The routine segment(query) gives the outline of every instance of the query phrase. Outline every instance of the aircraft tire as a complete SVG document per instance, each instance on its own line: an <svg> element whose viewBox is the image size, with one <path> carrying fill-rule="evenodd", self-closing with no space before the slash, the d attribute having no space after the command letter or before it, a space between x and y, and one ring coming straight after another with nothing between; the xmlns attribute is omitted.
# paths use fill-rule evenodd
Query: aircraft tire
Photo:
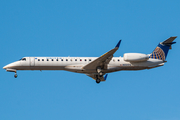
<svg viewBox="0 0 180 120"><path fill-rule="evenodd" d="M17 74L15 74L14 77L17 78Z"/></svg>
<svg viewBox="0 0 180 120"><path fill-rule="evenodd" d="M100 79L96 79L96 83L100 84L99 83L101 82Z"/></svg>

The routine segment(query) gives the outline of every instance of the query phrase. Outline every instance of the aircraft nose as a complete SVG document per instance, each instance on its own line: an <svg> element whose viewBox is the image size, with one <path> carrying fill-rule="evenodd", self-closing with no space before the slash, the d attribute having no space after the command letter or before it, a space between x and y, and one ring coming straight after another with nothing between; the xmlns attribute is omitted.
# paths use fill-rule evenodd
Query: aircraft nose
<svg viewBox="0 0 180 120"><path fill-rule="evenodd" d="M4 69L8 68L7 67L7 65L2 68Z"/></svg>
<svg viewBox="0 0 180 120"><path fill-rule="evenodd" d="M18 62L15 62L11 63L3 67L3 69L12 68L13 68L18 65Z"/></svg>
<svg viewBox="0 0 180 120"><path fill-rule="evenodd" d="M3 69L6 69L11 67L13 65L9 64L5 66L4 65Z"/></svg>

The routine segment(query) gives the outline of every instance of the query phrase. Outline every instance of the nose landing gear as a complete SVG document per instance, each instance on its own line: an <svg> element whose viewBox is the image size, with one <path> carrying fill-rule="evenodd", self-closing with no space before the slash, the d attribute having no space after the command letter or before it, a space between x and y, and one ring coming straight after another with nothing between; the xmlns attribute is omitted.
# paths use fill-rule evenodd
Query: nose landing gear
<svg viewBox="0 0 180 120"><path fill-rule="evenodd" d="M17 74L16 72L14 76L16 79L18 75Z"/></svg>
<svg viewBox="0 0 180 120"><path fill-rule="evenodd" d="M18 76L16 70L15 73L14 78L18 78L16 77Z"/></svg>
<svg viewBox="0 0 180 120"><path fill-rule="evenodd" d="M18 74L17 76L17 72L16 69L11 69L7 68L6 71L10 72L14 72L15 73L14 77L17 78Z"/></svg>

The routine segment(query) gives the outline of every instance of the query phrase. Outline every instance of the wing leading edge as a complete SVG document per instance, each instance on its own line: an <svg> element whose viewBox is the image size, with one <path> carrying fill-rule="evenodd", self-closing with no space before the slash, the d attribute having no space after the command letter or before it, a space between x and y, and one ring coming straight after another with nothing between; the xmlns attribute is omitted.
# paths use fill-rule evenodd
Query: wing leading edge
<svg viewBox="0 0 180 120"><path fill-rule="evenodd" d="M101 69L107 69L107 64L109 64L109 62L110 62L112 58L114 53L118 50L121 42L121 39L117 44L115 48L109 51L96 59L90 63L84 66L83 69L97 69L97 67L101 67Z"/></svg>

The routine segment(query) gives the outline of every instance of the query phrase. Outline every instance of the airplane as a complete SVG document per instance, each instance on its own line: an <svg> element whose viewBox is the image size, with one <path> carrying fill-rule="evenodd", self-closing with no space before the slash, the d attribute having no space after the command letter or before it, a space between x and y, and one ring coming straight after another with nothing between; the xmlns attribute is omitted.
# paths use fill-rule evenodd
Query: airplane
<svg viewBox="0 0 180 120"><path fill-rule="evenodd" d="M120 39L119 41L115 47L101 56L99 57L24 57L19 60L9 64L3 67L6 71L15 73L14 77L17 78L17 70L41 70L39 71L46 70L63 70L73 72L86 74L88 76L92 78L98 83L103 82L101 81L106 81L108 73L125 70L139 70L150 69L158 67L163 66L166 61L167 63L166 59L169 49L172 49L171 45L177 42L172 42L178 37L176 36L172 37L171 37L164 41L159 43L158 45L155 49L151 54L133 53L126 53L121 57L113 57L113 55L119 48L121 41Z"/></svg>

